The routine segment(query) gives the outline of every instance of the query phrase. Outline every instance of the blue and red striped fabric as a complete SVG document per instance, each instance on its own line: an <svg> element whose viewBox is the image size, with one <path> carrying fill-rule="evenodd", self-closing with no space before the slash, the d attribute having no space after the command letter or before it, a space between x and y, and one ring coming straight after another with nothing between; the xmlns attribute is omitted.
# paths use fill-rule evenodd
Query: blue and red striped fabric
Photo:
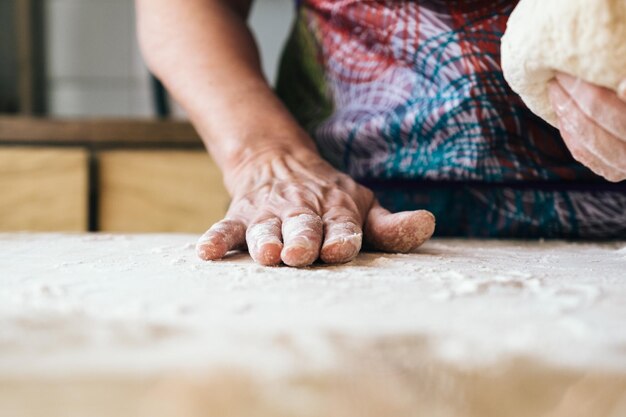
<svg viewBox="0 0 626 417"><path fill-rule="evenodd" d="M500 40L505 30L508 17L518 2L513 0L434 0L412 1L301 0L297 3L298 19L284 56L277 91L316 141L323 156L337 167L372 187L386 205L395 210L428 208L437 214L439 234L449 235L543 237L626 237L626 187L606 184L572 158L557 130L532 114L505 82L500 65Z"/></svg>

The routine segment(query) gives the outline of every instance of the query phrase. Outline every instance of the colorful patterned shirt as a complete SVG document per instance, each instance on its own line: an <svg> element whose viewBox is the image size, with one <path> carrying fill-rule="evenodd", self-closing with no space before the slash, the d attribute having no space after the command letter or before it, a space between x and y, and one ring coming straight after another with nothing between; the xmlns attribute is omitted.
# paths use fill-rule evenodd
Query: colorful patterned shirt
<svg viewBox="0 0 626 417"><path fill-rule="evenodd" d="M606 183L572 158L557 130L531 113L504 80L500 64L500 41L517 0L433 0L411 1L303 0L297 2L297 19L283 56L277 91L295 116L314 138L322 155L334 165L374 190L384 205L393 210L430 209L438 217L438 235L517 237L543 237L626 238L626 185Z"/></svg>

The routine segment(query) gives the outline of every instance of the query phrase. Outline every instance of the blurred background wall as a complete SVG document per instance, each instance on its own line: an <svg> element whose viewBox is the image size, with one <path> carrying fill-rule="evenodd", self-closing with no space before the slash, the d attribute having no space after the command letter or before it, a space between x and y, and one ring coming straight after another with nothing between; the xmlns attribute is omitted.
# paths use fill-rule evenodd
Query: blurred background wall
<svg viewBox="0 0 626 417"><path fill-rule="evenodd" d="M0 0L0 197L0 231L17 231L193 232L198 234L223 217L231 199L222 184L222 175L189 122L164 117L169 106L176 117L183 114L176 107L158 99L162 90L154 81L142 61L136 39L133 0ZM256 0L250 20L261 50L263 68L268 79L274 81L283 43L293 20L293 0Z"/></svg>
<svg viewBox="0 0 626 417"><path fill-rule="evenodd" d="M35 3L42 14L43 31L42 35L44 62L45 107L48 115L69 117L108 116L144 117L154 115L151 86L148 73L141 59L135 35L134 8L132 0L28 0ZM280 52L293 18L293 2L289 0L256 0L250 21L257 38L263 59L263 68L269 80L274 81ZM0 113L15 109L16 63L14 27L15 7L21 0L0 0Z"/></svg>

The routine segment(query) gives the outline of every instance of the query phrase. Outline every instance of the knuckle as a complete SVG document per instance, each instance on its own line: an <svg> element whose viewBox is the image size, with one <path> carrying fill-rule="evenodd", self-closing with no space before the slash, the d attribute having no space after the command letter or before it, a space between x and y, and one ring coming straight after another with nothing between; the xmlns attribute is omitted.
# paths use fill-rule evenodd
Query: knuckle
<svg viewBox="0 0 626 417"><path fill-rule="evenodd" d="M274 216L270 214L262 214L253 220L248 227L248 230L255 228L267 228L280 227L280 220Z"/></svg>
<svg viewBox="0 0 626 417"><path fill-rule="evenodd" d="M361 223L357 213L353 210L349 210L343 207L339 207L330 210L325 213L323 217L324 223L352 223L354 224Z"/></svg>
<svg viewBox="0 0 626 417"><path fill-rule="evenodd" d="M289 182L283 184L275 190L277 194L278 193L283 195L287 198L293 200L303 200L305 201L311 198L312 192L307 186L300 183L294 182Z"/></svg>
<svg viewBox="0 0 626 417"><path fill-rule="evenodd" d="M317 212L311 208L306 206L291 206L293 207L288 207L283 210L282 216L285 221L290 220L297 218L303 218L300 216L309 216L313 218L320 218Z"/></svg>
<svg viewBox="0 0 626 417"><path fill-rule="evenodd" d="M336 211L346 211L353 212L358 211L358 207L356 202L352 195L342 190L334 190L329 196L326 202L325 211L329 212Z"/></svg>
<svg viewBox="0 0 626 417"><path fill-rule="evenodd" d="M341 222L327 225L325 230L326 234L326 240L332 240L337 237L343 237L341 238L349 237L361 239L362 235L362 230L360 226L352 222Z"/></svg>
<svg viewBox="0 0 626 417"><path fill-rule="evenodd" d="M282 226L282 234L286 244L290 244L296 241L300 242L304 241L308 244L314 245L321 239L323 231L323 225L321 217L305 214L304 214L284 220Z"/></svg>
<svg viewBox="0 0 626 417"><path fill-rule="evenodd" d="M249 216L245 215L256 208L252 200L248 197L244 197L234 200L232 200L227 211L225 218L228 218L242 220Z"/></svg>
<svg viewBox="0 0 626 417"><path fill-rule="evenodd" d="M367 199L372 200L374 199L374 193L369 188L359 185L358 191L360 195Z"/></svg>
<svg viewBox="0 0 626 417"><path fill-rule="evenodd" d="M236 229L240 228L242 224L240 220L232 217L226 217L212 226L211 229L216 228L220 230L229 229Z"/></svg>

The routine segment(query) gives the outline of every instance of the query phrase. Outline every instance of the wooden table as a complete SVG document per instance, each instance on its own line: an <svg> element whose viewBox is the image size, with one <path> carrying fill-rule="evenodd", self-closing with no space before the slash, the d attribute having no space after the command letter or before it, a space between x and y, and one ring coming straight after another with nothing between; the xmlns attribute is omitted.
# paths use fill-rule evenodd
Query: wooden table
<svg viewBox="0 0 626 417"><path fill-rule="evenodd" d="M5 234L0 235L0 415L13 417L132 416L481 416L577 416L618 417L626 414L626 243L582 244L543 242L433 240L413 255L362 254L349 265L301 269L259 267L241 253L219 262L201 262L194 254L195 235Z"/></svg>

